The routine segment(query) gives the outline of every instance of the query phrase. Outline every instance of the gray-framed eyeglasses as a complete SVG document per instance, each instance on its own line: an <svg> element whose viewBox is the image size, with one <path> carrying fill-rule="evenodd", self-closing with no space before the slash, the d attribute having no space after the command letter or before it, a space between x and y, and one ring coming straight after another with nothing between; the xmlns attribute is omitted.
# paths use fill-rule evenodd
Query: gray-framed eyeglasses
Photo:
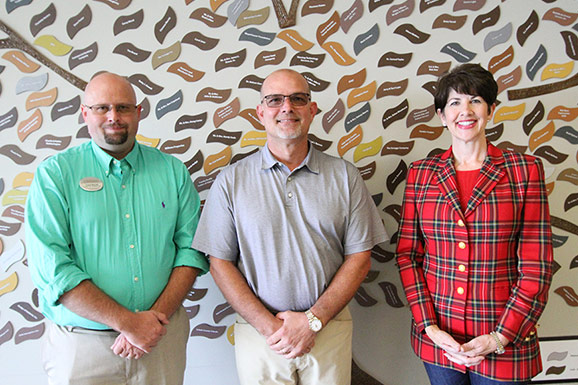
<svg viewBox="0 0 578 385"><path fill-rule="evenodd" d="M98 115L104 115L113 109L119 114L124 115L133 113L138 109L139 105L125 104L96 104L91 106L85 105L84 106L89 109L94 113Z"/></svg>
<svg viewBox="0 0 578 385"><path fill-rule="evenodd" d="M265 102L268 107L275 108L282 106L287 97L293 106L304 106L308 104L311 99L310 94L306 93L294 93L290 95L274 94L264 96L260 103Z"/></svg>

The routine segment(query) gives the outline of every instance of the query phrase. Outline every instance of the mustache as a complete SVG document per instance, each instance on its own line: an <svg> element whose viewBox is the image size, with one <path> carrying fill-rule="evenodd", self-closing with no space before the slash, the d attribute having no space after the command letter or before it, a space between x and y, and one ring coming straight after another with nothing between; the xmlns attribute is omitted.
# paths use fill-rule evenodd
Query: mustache
<svg viewBox="0 0 578 385"><path fill-rule="evenodd" d="M115 128L113 129L125 128L125 130L128 126L127 124L111 123L105 123L107 124L103 124L103 128Z"/></svg>

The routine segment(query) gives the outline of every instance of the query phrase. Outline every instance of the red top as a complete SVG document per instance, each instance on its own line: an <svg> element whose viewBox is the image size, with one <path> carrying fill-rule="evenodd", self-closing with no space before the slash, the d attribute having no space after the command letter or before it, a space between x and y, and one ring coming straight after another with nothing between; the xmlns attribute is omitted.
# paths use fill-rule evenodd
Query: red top
<svg viewBox="0 0 578 385"><path fill-rule="evenodd" d="M479 175L480 169L473 170L461 171L456 170L458 192L462 211L466 211L467 204L472 193L475 184Z"/></svg>

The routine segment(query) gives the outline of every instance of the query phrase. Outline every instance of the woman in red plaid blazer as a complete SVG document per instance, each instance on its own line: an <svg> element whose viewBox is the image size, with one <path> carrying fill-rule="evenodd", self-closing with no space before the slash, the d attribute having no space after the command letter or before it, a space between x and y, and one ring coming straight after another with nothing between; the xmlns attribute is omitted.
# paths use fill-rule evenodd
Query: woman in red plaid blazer
<svg viewBox="0 0 578 385"><path fill-rule="evenodd" d="M401 278L414 320L411 332L412 348L424 362L432 384L525 384L542 370L536 328L536 324L545 306L551 279L552 250L550 221L543 169L540 160L534 157L499 149L486 141L484 129L493 116L498 87L491 73L476 64L463 64L439 79L435 99L435 107L440 118L452 135L452 147L445 152L413 163L409 169L400 224L397 257Z"/></svg>

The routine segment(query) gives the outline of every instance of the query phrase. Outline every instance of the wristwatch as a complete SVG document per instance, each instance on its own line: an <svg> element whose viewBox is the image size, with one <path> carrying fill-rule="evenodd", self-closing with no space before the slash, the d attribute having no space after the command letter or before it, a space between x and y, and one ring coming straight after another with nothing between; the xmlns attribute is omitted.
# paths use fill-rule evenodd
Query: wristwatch
<svg viewBox="0 0 578 385"><path fill-rule="evenodd" d="M498 336L496 332L494 331L493 331L489 333L494 339L497 347L494 353L498 355L504 354L505 353L505 349Z"/></svg>
<svg viewBox="0 0 578 385"><path fill-rule="evenodd" d="M314 315L311 311L312 310L307 310L305 313L308 319L309 325L309 329L316 333L320 331L321 330L323 326L321 320Z"/></svg>

